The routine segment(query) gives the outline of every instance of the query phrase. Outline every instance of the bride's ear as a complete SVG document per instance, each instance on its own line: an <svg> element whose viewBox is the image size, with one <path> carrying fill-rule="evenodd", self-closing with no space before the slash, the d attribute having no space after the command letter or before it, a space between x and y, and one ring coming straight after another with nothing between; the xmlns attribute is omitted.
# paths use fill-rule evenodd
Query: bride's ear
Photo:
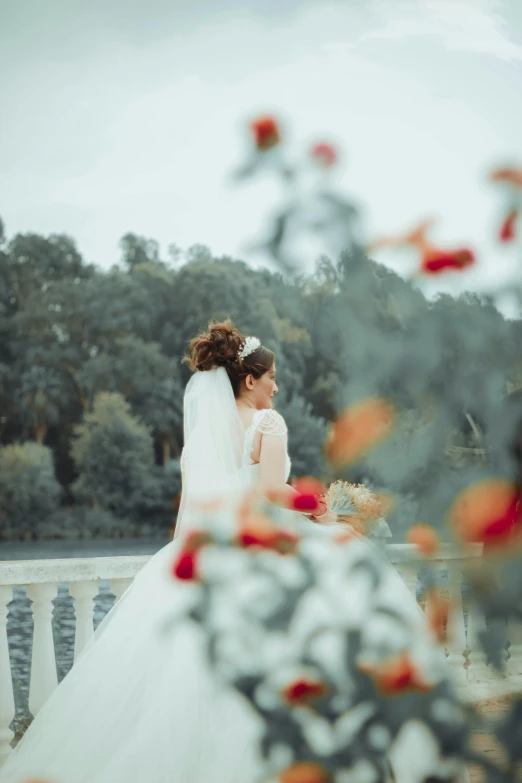
<svg viewBox="0 0 522 783"><path fill-rule="evenodd" d="M246 388L249 390L253 390L255 384L254 383L254 378L252 374L250 374L246 376L245 381Z"/></svg>

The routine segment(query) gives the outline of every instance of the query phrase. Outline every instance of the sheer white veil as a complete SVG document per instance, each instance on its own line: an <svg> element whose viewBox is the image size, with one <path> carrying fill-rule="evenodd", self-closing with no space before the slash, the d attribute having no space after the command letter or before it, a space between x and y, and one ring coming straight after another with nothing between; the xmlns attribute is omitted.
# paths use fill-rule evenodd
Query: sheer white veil
<svg viewBox="0 0 522 783"><path fill-rule="evenodd" d="M238 412L231 384L225 368L217 367L207 371L196 371L187 385L184 397L184 446L181 459L183 488L181 504L174 537L179 535L182 528L187 529L193 509L203 502L230 496L237 492L240 486L240 472L245 431Z"/></svg>

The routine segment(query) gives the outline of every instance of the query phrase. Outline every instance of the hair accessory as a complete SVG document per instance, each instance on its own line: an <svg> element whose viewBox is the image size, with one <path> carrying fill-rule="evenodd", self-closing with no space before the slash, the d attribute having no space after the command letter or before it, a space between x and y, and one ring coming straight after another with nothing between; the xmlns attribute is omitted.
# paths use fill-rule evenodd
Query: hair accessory
<svg viewBox="0 0 522 783"><path fill-rule="evenodd" d="M244 359L255 351L261 346L261 341L256 337L250 336L245 338L245 342L241 345L238 354L239 359Z"/></svg>

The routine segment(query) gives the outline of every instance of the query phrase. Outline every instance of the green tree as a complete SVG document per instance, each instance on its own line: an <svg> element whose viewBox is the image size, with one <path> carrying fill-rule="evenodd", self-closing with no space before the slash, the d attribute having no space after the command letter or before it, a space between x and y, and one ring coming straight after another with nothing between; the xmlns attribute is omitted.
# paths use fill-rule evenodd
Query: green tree
<svg viewBox="0 0 522 783"><path fill-rule="evenodd" d="M86 266L72 239L65 235L57 234L46 237L36 234L17 234L7 245L7 280L9 288L10 311L14 312L27 306L29 299L34 292L45 290L56 282L67 279L78 281L90 277L94 270L92 266Z"/></svg>
<svg viewBox="0 0 522 783"><path fill-rule="evenodd" d="M278 405L278 409L284 417L288 428L289 438L289 452L292 463L292 474L296 476L311 475L318 477L324 476L325 466L323 451L323 446L326 434L326 424L323 419L313 415L311 405L298 395L294 395L284 405Z"/></svg>
<svg viewBox="0 0 522 783"><path fill-rule="evenodd" d="M95 398L92 412L85 413L83 422L75 427L71 451L79 476L72 489L79 500L108 511L120 517L131 515L139 505L141 493L147 488L154 462L153 442L150 430L133 416L129 405L120 394L101 393Z"/></svg>
<svg viewBox="0 0 522 783"><path fill-rule="evenodd" d="M120 241L120 248L122 252L122 260L125 266L130 270L138 265L149 263L159 263L159 246L156 240L137 235L133 233L129 232L122 237Z"/></svg>
<svg viewBox="0 0 522 783"><path fill-rule="evenodd" d="M182 422L182 409L183 389L179 369L179 362L163 355L157 343L147 343L134 336L130 335L115 342L112 353L101 353L88 360L79 371L77 377L78 383L82 390L83 399L88 403L86 409L90 409L94 397L101 392L119 392L131 404L132 412L151 428L152 433L161 446L164 465L170 458L171 445L179 457Z"/></svg>
<svg viewBox="0 0 522 783"><path fill-rule="evenodd" d="M57 511L60 502L61 488L55 476L52 453L49 448L32 442L24 444L14 444L0 447L0 538L18 538L31 536L36 520L43 521Z"/></svg>
<svg viewBox="0 0 522 783"><path fill-rule="evenodd" d="M50 367L33 365L22 369L17 379L17 387L15 391L15 398L19 414L24 424L32 433L37 443L41 445L46 437L49 426L58 423L60 416L60 406L63 396L63 389L61 379Z"/></svg>
<svg viewBox="0 0 522 783"><path fill-rule="evenodd" d="M161 443L164 465L170 458L170 448L174 445L178 457L180 453L179 440L181 435L183 390L179 370L179 362L163 355L159 345L155 343L146 343L138 338L130 336L118 341L117 354L114 359L114 371L116 379L116 387L130 403L134 414L150 427L154 435Z"/></svg>

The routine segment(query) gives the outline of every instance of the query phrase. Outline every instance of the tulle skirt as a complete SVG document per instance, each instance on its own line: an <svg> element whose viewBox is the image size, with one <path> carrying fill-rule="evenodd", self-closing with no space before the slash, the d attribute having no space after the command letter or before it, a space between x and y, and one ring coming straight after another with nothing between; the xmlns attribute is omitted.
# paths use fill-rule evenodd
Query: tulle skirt
<svg viewBox="0 0 522 783"><path fill-rule="evenodd" d="M34 776L52 783L178 783L247 783L256 779L259 769L257 746L262 725L248 703L237 693L222 687L212 675L205 654L205 642L199 626L185 619L167 632L163 630L164 621L181 610L190 598L191 586L173 580L171 566L182 541L179 537L162 549L142 568L128 589L103 620L67 675L42 708L0 772L0 783L20 783Z"/></svg>
<svg viewBox="0 0 522 783"><path fill-rule="evenodd" d="M33 776L51 783L237 783L255 783L263 776L258 744L264 727L244 697L221 684L213 675L206 657L206 638L199 626L184 614L192 599L194 586L174 579L170 570L184 539L179 536L150 559L102 622L62 682L46 702L0 772L0 783L22 783ZM383 564L393 577L393 600L404 609L423 636L423 615L399 576ZM284 524L325 537L339 532L339 527L320 529L300 515L290 512ZM175 615L184 618L165 633L164 622ZM351 605L355 611L357 599L354 595Z"/></svg>

